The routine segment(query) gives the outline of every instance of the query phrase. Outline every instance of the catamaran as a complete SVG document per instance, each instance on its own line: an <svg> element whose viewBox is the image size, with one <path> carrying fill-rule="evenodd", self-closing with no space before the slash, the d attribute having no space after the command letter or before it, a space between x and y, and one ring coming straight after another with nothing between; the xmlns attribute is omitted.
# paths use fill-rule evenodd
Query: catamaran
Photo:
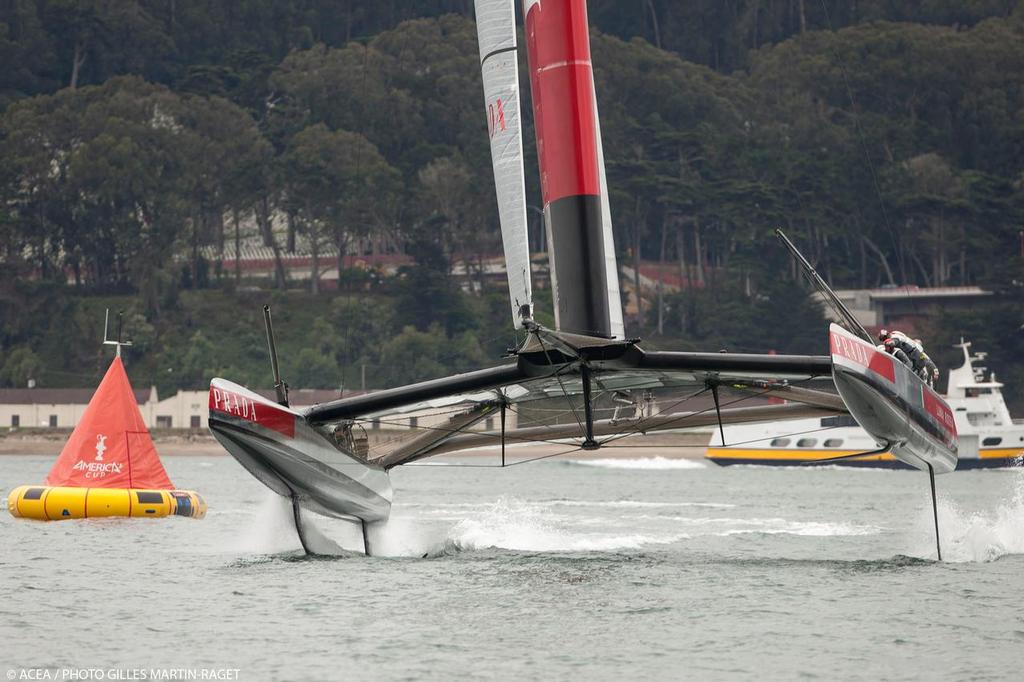
<svg viewBox="0 0 1024 682"><path fill-rule="evenodd" d="M389 518L393 495L389 470L436 455L489 446L505 454L506 445L539 441L568 444L564 453L596 450L628 435L696 426L852 414L880 447L908 465L929 473L934 510L936 475L954 470L957 462L957 429L950 406L907 367L877 348L850 314L845 327L833 324L827 331L831 354L819 356L652 351L625 335L585 0L524 0L525 33L554 307L553 330L534 320L526 226L527 217L514 0L475 0L481 69L513 324L523 338L500 365L336 401L301 410L292 408L279 372L269 310L265 314L277 401L223 378L212 379L209 396L209 426L218 440L257 479L291 501L297 534L307 552L300 515L306 510L349 521L362 529L362 550L372 553L372 528ZM365 449L364 429L431 409L442 419L421 427L413 438ZM639 405L654 401L672 407L651 415L639 408L627 419L608 411L625 403ZM743 400L772 394L791 399L783 405L742 405ZM676 412L687 400L711 397L715 407ZM828 382L838 393L811 388L816 380ZM725 391L742 396L723 402Z"/></svg>

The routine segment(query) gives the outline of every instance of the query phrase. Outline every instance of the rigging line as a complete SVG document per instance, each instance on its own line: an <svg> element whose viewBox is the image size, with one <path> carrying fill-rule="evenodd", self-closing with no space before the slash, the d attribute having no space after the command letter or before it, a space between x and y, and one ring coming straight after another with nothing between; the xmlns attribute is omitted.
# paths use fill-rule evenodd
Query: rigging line
<svg viewBox="0 0 1024 682"><path fill-rule="evenodd" d="M465 431L464 427L459 429L422 425L410 426L403 424L410 431L436 431L448 435L456 435L460 433L464 433L496 439L500 439L500 434L484 431ZM565 445L565 439L558 440L535 438L526 439L518 437L514 434L506 434L506 439L521 443L544 443L558 445ZM382 447L393 443L399 448L407 442L400 436L370 448L375 452L379 451ZM497 410L488 415L482 415L479 421L497 415Z"/></svg>
<svg viewBox="0 0 1024 682"><path fill-rule="evenodd" d="M644 428L652 418L648 417L641 420L628 432L611 436L599 443L602 447L607 443L612 442L621 438L642 433ZM710 389L706 386L697 392L691 395L685 396L679 400L667 406L664 410L660 410L659 413L670 410L701 395Z"/></svg>
<svg viewBox="0 0 1024 682"><path fill-rule="evenodd" d="M410 431L436 431L451 435L455 435L459 433L464 433L500 439L500 434L493 433L486 431L467 431L439 426L417 425L412 427L404 421L381 421L377 423L386 423L402 426ZM506 434L506 439L516 441L516 443L543 443L555 445L565 445L567 440L571 440L571 437L558 439L528 438L522 438L517 436L513 434ZM401 447L405 442L406 433L369 448L375 453L381 451L386 446L393 444L397 447ZM362 423L373 420L361 417L351 418L352 423L358 423L362 428ZM465 411L452 410L441 413L442 415L451 413L466 414ZM530 422L551 430L552 426L532 421ZM514 409L511 403L507 406L519 415L518 411ZM493 412L489 415L483 415L483 419L494 416ZM422 416L437 416L437 414L421 415Z"/></svg>
<svg viewBox="0 0 1024 682"><path fill-rule="evenodd" d="M544 413L552 416L556 419L560 416L571 414L571 410L567 408L547 408L532 406L530 408L530 412L535 413ZM521 404L526 405L530 402L535 402L540 400L544 400L549 398L542 398L535 401L520 401L514 404Z"/></svg>
<svg viewBox="0 0 1024 682"><path fill-rule="evenodd" d="M528 425L533 425L541 427L548 430L555 430L553 426L544 422L539 419L531 419L526 416L526 421ZM511 404L509 404L508 408L514 412L517 416L517 420L524 415L521 412ZM559 410L556 412L555 419L557 420L559 416L569 414L571 410Z"/></svg>
<svg viewBox="0 0 1024 682"><path fill-rule="evenodd" d="M556 415L569 414L572 409L559 408L531 407L531 411L540 412L553 413ZM613 393L617 390L628 390L626 389L612 389L600 388L592 393L595 402L599 399L605 396ZM517 401L517 404L526 405L544 400L555 400L559 396L546 396L542 397L526 399ZM605 407L601 408L596 408L607 410L612 408Z"/></svg>
<svg viewBox="0 0 1024 682"><path fill-rule="evenodd" d="M724 407L765 395L775 389L769 388L759 393L751 393L737 399L721 404L720 407ZM715 409L714 405L699 411L682 415L678 419L668 421L667 424L674 424L706 413ZM610 437L601 443L603 445L626 437L631 435L635 435L640 432L634 432L632 433L625 433ZM810 381L815 377L808 377L810 378L796 382L790 383L802 383ZM680 403L678 402L669 408L676 406ZM701 393L710 389L704 388ZM699 393L691 397L696 397Z"/></svg>
<svg viewBox="0 0 1024 682"><path fill-rule="evenodd" d="M431 449L435 449L444 443L446 439L443 438L438 441L436 440L429 443L409 455L407 461L413 461L417 459L424 459L430 456ZM493 418L493 412L478 415L472 420L453 430L448 433L449 437L458 435L460 433L467 433L466 429L476 425L481 421L488 418ZM504 433L502 433L502 448L504 451ZM502 412L502 424L504 428L504 412Z"/></svg>
<svg viewBox="0 0 1024 682"><path fill-rule="evenodd" d="M830 426L821 428L796 432L790 432L778 434L774 434L772 438L780 438L817 433L844 427L836 426ZM640 444L638 445L609 446L607 449L639 449L641 448L662 449L675 446L670 445L648 444ZM730 443L727 447L732 447L760 442L769 439L765 438L757 438L744 441ZM700 444L686 447L701 447Z"/></svg>
<svg viewBox="0 0 1024 682"><path fill-rule="evenodd" d="M446 463L442 464L434 463L430 464L424 463L412 463L400 465L406 467L433 466L441 466L453 468L489 468L506 469L518 465L531 463L551 458L570 454L582 450L582 446L577 446L570 449L558 452L518 461L503 465L487 464L466 464Z"/></svg>
<svg viewBox="0 0 1024 682"><path fill-rule="evenodd" d="M809 279L812 285L822 296L824 300L846 324L849 331L856 333L870 343L874 343L873 339L860 322L838 297L817 271L781 229L777 228L774 232L790 252L791 256L801 265L804 276Z"/></svg>
<svg viewBox="0 0 1024 682"><path fill-rule="evenodd" d="M836 49L832 49L833 55L837 61L851 106L851 112L862 151L867 161L873 183L878 199L884 222L897 255L901 276L906 278L906 271L904 255L898 244L895 232L892 227L881 191L875 168L869 152L857 108L848 73L842 58ZM837 35L832 24L825 0L821 0L821 4L829 31L834 35ZM904 281L903 287L909 287L908 283Z"/></svg>
<svg viewBox="0 0 1024 682"><path fill-rule="evenodd" d="M508 468L498 464L470 464L448 463L438 463L440 462L424 463L411 462L398 465L404 468L429 467L462 468L497 468L495 469Z"/></svg>
<svg viewBox="0 0 1024 682"><path fill-rule="evenodd" d="M385 417L355 416L326 423L337 424L347 421L360 424L377 422L378 424L395 425L408 425L408 420L409 416L418 417L443 417L449 415L454 415L463 414L471 410L487 403L487 401L483 401L476 403L462 403L459 408L427 412L419 411L412 411L408 412L406 417L402 417L400 413L393 413L389 416Z"/></svg>
<svg viewBox="0 0 1024 682"><path fill-rule="evenodd" d="M517 461L507 465L505 468L522 464L527 464L551 458L565 455L580 451L583 449L582 444L571 449L556 453L544 455L529 459Z"/></svg>
<svg viewBox="0 0 1024 682"><path fill-rule="evenodd" d="M581 432L585 433L585 429L576 409L572 402L572 400L563 383L560 374L563 369L569 365L567 365L555 372L554 375L565 397L580 428ZM538 340L544 353L549 365L553 366L552 360L545 344L540 334L535 332Z"/></svg>

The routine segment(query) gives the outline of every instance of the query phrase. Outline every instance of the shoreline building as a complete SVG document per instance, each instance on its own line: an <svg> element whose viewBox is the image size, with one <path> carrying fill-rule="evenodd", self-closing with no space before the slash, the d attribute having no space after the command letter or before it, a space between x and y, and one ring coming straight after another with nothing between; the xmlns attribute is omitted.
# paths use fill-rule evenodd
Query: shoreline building
<svg viewBox="0 0 1024 682"><path fill-rule="evenodd" d="M933 287L903 286L874 289L836 290L836 295L851 311L861 324L871 332L883 327L900 329L909 333L915 333L918 323L941 312L970 310L994 296L993 292L977 286ZM822 303L826 316L836 322L834 313L825 303L821 294L814 294Z"/></svg>
<svg viewBox="0 0 1024 682"><path fill-rule="evenodd" d="M79 422L94 392L93 388L0 388L0 429L71 429ZM134 389L135 398L147 428L200 431L207 430L209 390L180 390L173 396L161 400L155 385L145 389ZM434 427L444 422L447 416L432 409L389 418L385 423L373 419L364 426L367 431L402 431ZM288 394L293 408L302 409L346 397L362 395L364 391L345 391L343 396L338 390L324 389L291 389ZM497 427L496 417L489 417L482 425L487 431ZM273 390L260 390L259 393L272 400L275 394ZM509 427L515 425L515 415L509 414Z"/></svg>

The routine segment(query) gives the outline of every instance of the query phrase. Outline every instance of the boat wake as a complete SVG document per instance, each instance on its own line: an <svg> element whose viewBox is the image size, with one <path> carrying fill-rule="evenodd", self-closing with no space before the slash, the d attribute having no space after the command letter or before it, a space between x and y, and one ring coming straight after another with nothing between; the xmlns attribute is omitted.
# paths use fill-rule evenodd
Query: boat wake
<svg viewBox="0 0 1024 682"><path fill-rule="evenodd" d="M445 524L439 524L437 518L393 516L374 541L375 549L388 556L435 556L490 549L530 552L605 552L638 548L651 545L664 545L685 538L685 534L647 529L632 532L599 519L588 519L562 516L552 512L551 503L529 503L506 496L489 505L466 505L457 511L448 509L444 517Z"/></svg>
<svg viewBox="0 0 1024 682"><path fill-rule="evenodd" d="M369 527L373 555L391 557L433 557L485 550L504 550L516 552L617 552L670 544L698 538L764 535L784 535L813 537L860 536L880 533L883 529L870 525L803 520L679 515L683 509L707 509L708 514L728 505L701 502L607 501L552 500L532 502L504 496L491 504L451 503L437 507L413 504L397 509L388 523ZM301 550L295 532L290 503L272 492L261 503L249 532L243 534L234 549L257 554L289 554ZM350 523L304 513L303 527L310 549L320 555L343 556L362 551L361 537Z"/></svg>
<svg viewBox="0 0 1024 682"><path fill-rule="evenodd" d="M685 526L690 536L714 536L725 537L737 535L786 535L818 537L874 535L880 533L883 529L874 525L815 521L795 521L783 518L711 518L667 517Z"/></svg>
<svg viewBox="0 0 1024 682"><path fill-rule="evenodd" d="M939 521L942 538L943 560L957 562L989 562L1008 555L1024 554L1024 472L1015 472L1013 490L1009 498L990 511L969 511L947 497L939 497ZM926 524L930 534L932 521L929 507Z"/></svg>
<svg viewBox="0 0 1024 682"><path fill-rule="evenodd" d="M232 547L233 551L261 555L272 555L294 553L303 549L296 533L293 511L289 500L267 489L259 503L251 524L245 532L239 534ZM302 528L307 544L313 553L326 556L342 556L357 552L362 553L361 531L350 522L327 518L305 511L302 514Z"/></svg>

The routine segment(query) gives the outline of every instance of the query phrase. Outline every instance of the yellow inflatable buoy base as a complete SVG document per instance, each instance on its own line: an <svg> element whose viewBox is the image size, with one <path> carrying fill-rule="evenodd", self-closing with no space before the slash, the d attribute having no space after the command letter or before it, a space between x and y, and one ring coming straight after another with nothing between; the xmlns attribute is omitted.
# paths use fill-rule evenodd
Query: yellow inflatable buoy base
<svg viewBox="0 0 1024 682"><path fill-rule="evenodd" d="M9 511L13 517L41 520L55 520L106 517L157 517L182 516L197 519L203 518L208 510L205 501L198 493L190 491L32 486L20 486L9 493L7 501Z"/></svg>

